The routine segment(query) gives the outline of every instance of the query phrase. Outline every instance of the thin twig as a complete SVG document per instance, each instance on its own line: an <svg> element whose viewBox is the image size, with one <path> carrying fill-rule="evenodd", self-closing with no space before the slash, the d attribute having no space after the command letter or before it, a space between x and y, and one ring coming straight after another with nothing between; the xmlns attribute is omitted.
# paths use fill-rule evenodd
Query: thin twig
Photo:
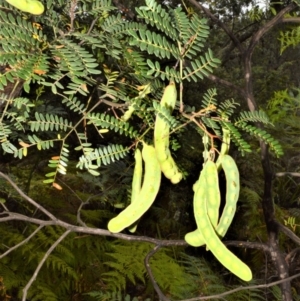
<svg viewBox="0 0 300 301"><path fill-rule="evenodd" d="M149 262L150 258L156 253L157 253L162 246L160 245L156 245L146 256L144 260L144 263L152 284L155 290L159 297L159 300L168 301L172 301L164 295L157 283L151 269Z"/></svg>
<svg viewBox="0 0 300 301"><path fill-rule="evenodd" d="M43 207L28 196L14 183L10 177L1 172L0 173L0 177L1 177L8 181L10 184L19 194L21 196L28 202L41 211L45 214L52 220L54 221L58 219L57 218Z"/></svg>
<svg viewBox="0 0 300 301"><path fill-rule="evenodd" d="M300 177L300 173L294 172L279 172L274 175L277 177L287 176Z"/></svg>
<svg viewBox="0 0 300 301"><path fill-rule="evenodd" d="M268 288L279 284L285 282L290 281L296 278L300 277L300 273L299 273L289 277L288 277L284 279L276 281L266 284L255 285L239 287L223 293L209 296L202 297L198 297L182 300L180 301L193 301L202 300L215 299L219 299L223 297L234 293L239 291L246 290L260 289L264 288Z"/></svg>
<svg viewBox="0 0 300 301"><path fill-rule="evenodd" d="M22 301L26 301L27 294L30 287L35 280L39 272L46 260L50 255L51 253L56 247L56 246L72 231L68 230L62 234L52 245L45 254L40 262L37 267L33 274L33 275L24 288L23 291Z"/></svg>
<svg viewBox="0 0 300 301"><path fill-rule="evenodd" d="M1 259L10 253L14 250L26 243L39 231L44 227L44 225L40 225L32 234L22 241L14 246L10 248L4 253L0 255L0 259Z"/></svg>

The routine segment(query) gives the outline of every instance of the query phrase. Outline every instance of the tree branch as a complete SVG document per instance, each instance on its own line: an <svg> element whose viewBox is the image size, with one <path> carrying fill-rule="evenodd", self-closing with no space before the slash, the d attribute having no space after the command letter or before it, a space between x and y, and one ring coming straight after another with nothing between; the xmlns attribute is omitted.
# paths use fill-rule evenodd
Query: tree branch
<svg viewBox="0 0 300 301"><path fill-rule="evenodd" d="M149 261L152 256L157 252L159 251L159 249L163 246L159 245L156 245L146 256L144 262L146 269L150 278L150 280L155 290L159 297L159 300L168 301L172 301L164 295L157 283L151 269Z"/></svg>
<svg viewBox="0 0 300 301"><path fill-rule="evenodd" d="M239 40L227 26L218 18L209 11L210 10L206 8L200 4L195 0L189 0L189 2L199 9L203 11L209 18L221 28L222 28L239 50L242 53L244 50L242 45Z"/></svg>

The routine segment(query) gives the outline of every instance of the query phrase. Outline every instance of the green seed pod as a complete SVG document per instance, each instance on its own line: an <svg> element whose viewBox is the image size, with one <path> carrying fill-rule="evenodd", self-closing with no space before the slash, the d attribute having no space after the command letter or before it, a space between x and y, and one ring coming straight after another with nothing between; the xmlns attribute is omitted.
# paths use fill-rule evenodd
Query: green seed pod
<svg viewBox="0 0 300 301"><path fill-rule="evenodd" d="M174 160L171 155L169 148L169 126L167 122L161 117L157 114L156 118L154 132L154 140L156 155L161 167L161 169L166 178L170 179L172 183L176 184L182 179L182 175L179 171L177 166ZM174 82L170 82L170 84L166 87L163 95L161 101L161 106L168 108L171 113L175 106L176 102L177 94L176 87Z"/></svg>
<svg viewBox="0 0 300 301"><path fill-rule="evenodd" d="M236 204L238 200L240 188L240 181L239 172L236 164L232 157L225 155L220 157L220 165L223 169L225 173L226 181L226 203L217 226L216 232L220 237L224 237L234 217L236 209ZM195 247L198 247L204 245L204 240L201 234L198 233L198 228L194 231L186 234L185 239L187 243ZM195 189L193 190L196 191L196 187L199 188L199 179L194 185Z"/></svg>
<svg viewBox="0 0 300 301"><path fill-rule="evenodd" d="M221 242L212 225L208 216L207 211L207 200L210 196L205 189L201 189L199 188L194 195L194 207L195 215L197 226L200 231L207 246L218 260L223 265L234 274L240 278L245 281L250 281L252 278L252 273L249 267L245 264L237 257L227 249L225 245ZM206 179L207 175L206 174L208 165L206 164L200 176L200 187L204 187L207 183Z"/></svg>
<svg viewBox="0 0 300 301"><path fill-rule="evenodd" d="M122 231L125 228L131 225L137 221L150 207L154 201L159 190L161 179L161 173L160 166L156 157L154 147L143 142L142 156L145 163L145 171L143 183L142 187L138 196L138 200L132 203L126 208L117 216L109 221L108 226L108 230L113 233L117 233Z"/></svg>
<svg viewBox="0 0 300 301"><path fill-rule="evenodd" d="M221 147L219 156L216 162L217 168L219 172L221 169L221 156L227 154L229 150L230 146L230 131L224 128L222 128L222 130L223 134Z"/></svg>
<svg viewBox="0 0 300 301"><path fill-rule="evenodd" d="M128 121L131 117L133 113L135 110L134 106L130 105L127 110L121 118L121 120L126 121Z"/></svg>
<svg viewBox="0 0 300 301"><path fill-rule="evenodd" d="M134 154L135 160L135 166L133 176L132 184L131 203L138 201L138 197L141 189L142 179L143 171L143 167L142 156L141 151L137 148L135 151L135 156ZM136 231L138 222L136 222L127 229L132 233L134 233Z"/></svg>
<svg viewBox="0 0 300 301"><path fill-rule="evenodd" d="M44 11L44 6L41 2L34 0L6 0L6 2L7 2L18 9L22 11L30 13L35 15L39 15L43 13Z"/></svg>
<svg viewBox="0 0 300 301"><path fill-rule="evenodd" d="M217 168L216 164L212 161L208 160L205 165L206 173L206 194L208 195L207 200L207 213L213 227L216 228L218 223L219 215L219 209L221 200L220 195L219 186L219 182Z"/></svg>
<svg viewBox="0 0 300 301"><path fill-rule="evenodd" d="M240 187L240 178L238 169L236 164L232 157L228 155L223 155L225 156L221 156L221 165L224 171L226 179L226 203L224 208L219 222L218 227L217 233L222 237L225 235L234 217L236 209L236 205L239 197Z"/></svg>

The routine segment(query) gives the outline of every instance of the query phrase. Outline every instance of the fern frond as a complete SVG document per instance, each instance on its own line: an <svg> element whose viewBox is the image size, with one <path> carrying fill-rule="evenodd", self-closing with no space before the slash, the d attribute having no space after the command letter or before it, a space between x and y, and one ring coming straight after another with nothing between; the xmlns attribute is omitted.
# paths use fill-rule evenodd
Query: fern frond
<svg viewBox="0 0 300 301"><path fill-rule="evenodd" d="M189 28L189 19L186 14L187 13L183 12L181 7L178 7L174 10L169 10L172 15L172 26L176 29L177 33L177 37L176 40L179 40L183 45L187 44L190 38L191 38L191 34Z"/></svg>
<svg viewBox="0 0 300 301"><path fill-rule="evenodd" d="M220 127L219 123L212 119L213 118L201 117L202 122L207 126L205 127L209 127L208 128L213 130L216 136L222 136L220 129Z"/></svg>
<svg viewBox="0 0 300 301"><path fill-rule="evenodd" d="M188 53L192 51L195 52L199 53L204 46L204 42L205 42L209 35L209 27L207 24L207 19L201 18L197 14L193 14L191 19L190 20L190 36L194 38L192 40L189 45L189 49ZM188 57L192 58L189 56L188 56Z"/></svg>
<svg viewBox="0 0 300 301"><path fill-rule="evenodd" d="M134 50L130 48L126 48L123 53L124 55L124 57L127 61L129 66L133 69L135 73L138 73L144 76L147 76L148 68L145 59L141 53Z"/></svg>
<svg viewBox="0 0 300 301"><path fill-rule="evenodd" d="M104 301L108 300L113 301L139 301L140 298L136 297L131 298L131 296L127 294L126 296L123 296L120 291L116 292L109 292L97 291L93 291L85 294L94 298L98 301ZM145 299L142 300L144 301L151 301L150 297Z"/></svg>
<svg viewBox="0 0 300 301"><path fill-rule="evenodd" d="M111 0L94 0L90 2L83 2L82 5L82 14L86 14L84 13L89 12L93 15L95 15L99 18L100 15L105 16L110 12L116 10L116 7L111 5Z"/></svg>
<svg viewBox="0 0 300 301"><path fill-rule="evenodd" d="M180 82L181 80L180 72L175 70L174 68L169 68L171 67L167 66L164 71L161 70L159 62L157 61L156 60L154 64L150 59L147 59L147 63L150 68L147 74L147 75L151 75L155 77L160 77L162 81L163 80L168 80L173 79L177 82Z"/></svg>
<svg viewBox="0 0 300 301"><path fill-rule="evenodd" d="M119 15L113 16L113 15L108 17L102 25L101 27L105 34L108 33L111 35L116 36L123 36L125 33L127 36L129 31L135 31L142 30L140 31L146 30L147 26L145 24L134 22L124 22L124 20L121 15L122 14L117 14Z"/></svg>
<svg viewBox="0 0 300 301"><path fill-rule="evenodd" d="M86 105L81 102L78 98L74 96L75 97L66 97L62 100L62 104L66 104L67 107L73 112L79 112L80 114L84 114L86 110Z"/></svg>

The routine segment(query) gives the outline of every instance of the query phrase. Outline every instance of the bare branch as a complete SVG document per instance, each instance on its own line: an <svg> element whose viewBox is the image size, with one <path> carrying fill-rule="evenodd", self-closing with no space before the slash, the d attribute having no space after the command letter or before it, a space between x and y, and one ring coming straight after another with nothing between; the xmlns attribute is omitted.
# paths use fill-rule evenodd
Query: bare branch
<svg viewBox="0 0 300 301"><path fill-rule="evenodd" d="M297 253L300 253L300 247L294 249L290 252L289 252L285 258L285 259L287 262L291 261L292 257L295 257Z"/></svg>
<svg viewBox="0 0 300 301"><path fill-rule="evenodd" d="M200 3L195 0L189 0L189 2L199 9L203 11L209 18L221 28L222 28L239 50L242 53L244 51L243 46L240 42L238 38L234 34L222 21L210 12L211 11L200 4Z"/></svg>
<svg viewBox="0 0 300 301"><path fill-rule="evenodd" d="M226 241L223 243L227 246L232 246L241 247L249 249L257 249L262 250L268 252L270 252L270 248L267 244L255 242L236 241Z"/></svg>
<svg viewBox="0 0 300 301"><path fill-rule="evenodd" d="M277 177L287 176L300 177L300 173L294 172L279 172L274 175Z"/></svg>
<svg viewBox="0 0 300 301"><path fill-rule="evenodd" d="M1 177L8 181L10 184L19 194L21 196L28 202L48 216L49 218L53 220L57 220L57 218L48 211L42 206L36 202L24 193L10 178L10 177L1 172L0 173L0 177Z"/></svg>
<svg viewBox="0 0 300 301"><path fill-rule="evenodd" d="M246 95L244 89L241 88L228 81L227 81L216 76L211 74L211 75L208 76L209 79L216 83L218 83L222 85L231 89L233 89L237 91L242 97L246 97Z"/></svg>
<svg viewBox="0 0 300 301"><path fill-rule="evenodd" d="M4 257L10 253L14 250L28 242L34 235L44 227L43 225L40 225L34 232L25 239L19 243L14 246L10 248L4 253L1 256L0 254L0 259Z"/></svg>
<svg viewBox="0 0 300 301"><path fill-rule="evenodd" d="M155 253L159 251L159 249L163 246L159 245L156 245L146 256L144 262L146 269L150 278L152 284L155 290L159 297L159 300L168 301L170 301L170 299L165 296L158 285L155 279L150 266L149 261L150 259Z"/></svg>
<svg viewBox="0 0 300 301"><path fill-rule="evenodd" d="M62 234L57 240L57 241L52 244L52 245L48 250L43 257L41 261L38 265L33 275L25 287L24 286L23 292L22 301L26 301L28 290L32 284L35 280L39 272L46 260L50 255L51 253L56 247L56 246L72 231L68 230Z"/></svg>
<svg viewBox="0 0 300 301"><path fill-rule="evenodd" d="M292 3L286 7L279 12L274 18L264 25L261 29L257 31L257 33L253 36L248 49L248 52L252 54L253 51L256 45L264 34L266 33L276 25L279 23L283 22L283 20L288 20L288 18L284 19L283 16L287 13L298 7L295 3Z"/></svg>

